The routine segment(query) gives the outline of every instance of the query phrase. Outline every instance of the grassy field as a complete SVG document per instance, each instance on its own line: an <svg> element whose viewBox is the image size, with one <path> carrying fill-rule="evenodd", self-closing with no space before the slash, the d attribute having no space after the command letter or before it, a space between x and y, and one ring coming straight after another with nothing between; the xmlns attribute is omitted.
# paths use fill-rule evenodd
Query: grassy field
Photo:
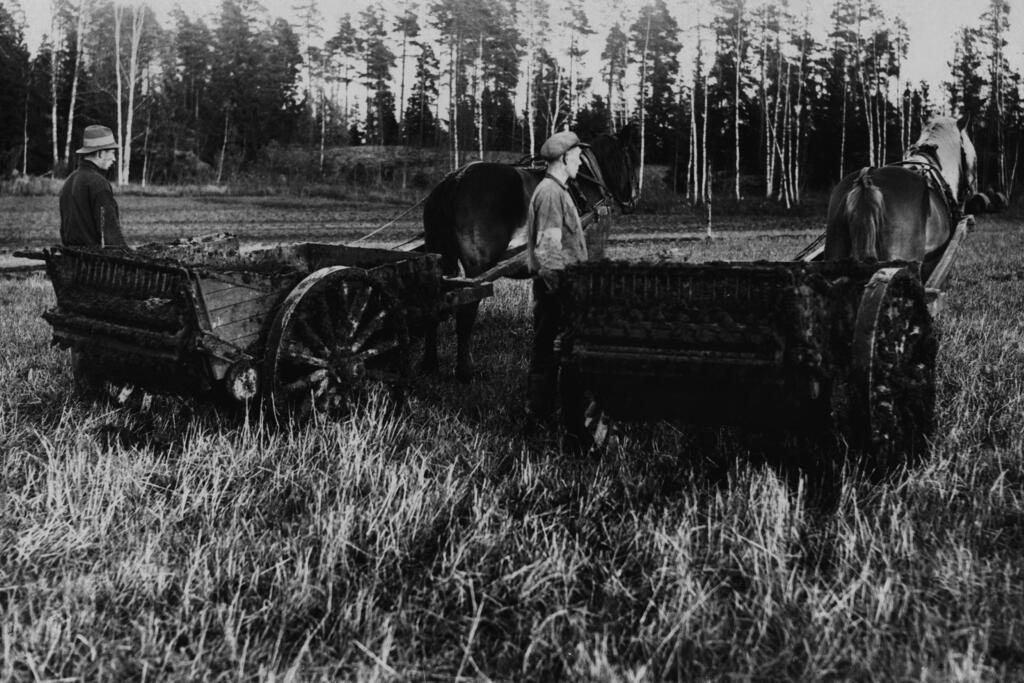
<svg viewBox="0 0 1024 683"><path fill-rule="evenodd" d="M982 217L952 277L940 329L938 428L930 460L879 484L847 469L827 497L809 480L747 455L740 439L721 433L717 450L676 424L627 430L618 449L589 460L560 451L557 430L523 433L523 399L530 334L529 295L526 283L501 282L483 310L476 338L477 382L466 388L445 377L415 379L409 409L398 416L373 402L348 421L278 428L224 417L203 404L158 396L148 412L74 400L67 354L48 345L49 328L38 316L53 300L49 281L37 275L0 279L0 679L292 679L429 680L1018 680L1024 676L1024 391L1024 232L1014 219ZM132 199L121 207L139 242L229 226L252 241L317 238L338 208L326 202L286 229L266 226L274 205L249 214L230 203ZM616 242L613 256L661 255L690 260L788 258L807 237L728 234L711 242ZM46 208L27 199L5 214L4 245L48 244ZM630 233L671 230L672 218L630 218ZM453 348L442 349L450 372Z"/></svg>

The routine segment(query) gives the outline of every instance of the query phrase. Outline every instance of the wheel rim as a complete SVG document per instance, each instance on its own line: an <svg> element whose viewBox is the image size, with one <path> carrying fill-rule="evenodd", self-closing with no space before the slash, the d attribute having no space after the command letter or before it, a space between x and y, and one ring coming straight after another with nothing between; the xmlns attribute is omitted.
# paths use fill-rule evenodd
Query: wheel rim
<svg viewBox="0 0 1024 683"><path fill-rule="evenodd" d="M401 388L407 378L407 352L408 340L402 308L383 284L361 270L330 266L315 272L302 281L287 297L272 327L268 340L268 392L277 413L287 412L304 419L316 411L338 416L349 413L370 386L384 384L393 390Z"/></svg>
<svg viewBox="0 0 1024 683"><path fill-rule="evenodd" d="M923 454L933 428L935 396L934 376L936 348L932 325L919 280L904 268L884 268L875 273L865 292L858 314L854 340L853 373L858 418L856 422L860 444L878 465L890 467L904 461L911 453Z"/></svg>

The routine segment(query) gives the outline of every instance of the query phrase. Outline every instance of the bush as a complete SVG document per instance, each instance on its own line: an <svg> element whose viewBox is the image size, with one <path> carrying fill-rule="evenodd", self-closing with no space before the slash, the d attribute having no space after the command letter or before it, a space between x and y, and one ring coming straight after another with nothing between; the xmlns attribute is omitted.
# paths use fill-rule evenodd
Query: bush
<svg viewBox="0 0 1024 683"><path fill-rule="evenodd" d="M58 195L63 184L63 180L46 177L16 174L12 178L0 181L0 195L28 196Z"/></svg>

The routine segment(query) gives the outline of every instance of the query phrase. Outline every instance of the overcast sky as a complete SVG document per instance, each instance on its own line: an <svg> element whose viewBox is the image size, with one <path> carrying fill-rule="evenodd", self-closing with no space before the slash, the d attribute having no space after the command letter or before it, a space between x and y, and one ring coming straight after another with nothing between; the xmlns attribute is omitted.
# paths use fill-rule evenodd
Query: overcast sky
<svg viewBox="0 0 1024 683"><path fill-rule="evenodd" d="M904 69L904 77L915 83L925 79L936 86L948 76L947 64L953 53L954 34L960 26L976 24L989 0L880 0L880 5L888 16L902 16L908 25L910 36L909 54ZM595 30L586 59L589 75L596 75L600 66L599 56L608 30L617 20L628 26L645 0L584 0L592 26ZM1013 65L1024 71L1024 0L1010 0L1011 12L1010 16L1011 28L1008 57ZM42 36L48 29L50 3L46 0L21 0L29 26L29 46L35 51ZM166 23L166 14L178 4L189 13L211 19L216 18L219 0L147 0ZM667 5L683 30L684 58L693 41L685 31L693 23L696 12L709 9L708 0L667 0ZM371 0L320 0L320 9L324 17L325 35L332 33L340 17L347 11L357 15ZM790 6L799 14L806 4L812 8L813 25L821 38L825 35L829 10L832 5L831 0L790 0ZM298 0L262 0L271 16L293 19L293 7ZM401 6L402 0L380 0L387 9ZM550 2L556 13L563 3ZM421 7L428 4L430 0L418 0Z"/></svg>

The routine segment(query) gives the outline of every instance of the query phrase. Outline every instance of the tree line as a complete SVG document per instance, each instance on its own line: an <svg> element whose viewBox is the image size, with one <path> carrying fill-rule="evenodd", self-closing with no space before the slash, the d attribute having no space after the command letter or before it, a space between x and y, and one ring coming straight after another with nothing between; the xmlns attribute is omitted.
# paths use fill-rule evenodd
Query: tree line
<svg viewBox="0 0 1024 683"><path fill-rule="evenodd" d="M1024 120L1020 73L1007 60L1010 1L990 0L981 17L968 17L949 49L949 78L933 91L926 82L910 83L903 72L911 38L903 21L882 11L876 0L832 0L827 35L811 25L811 3L786 0L703 0L688 5L683 26L663 0L650 0L629 19L613 23L591 54L594 33L584 0L567 0L554 11L549 0L403 0L393 9L375 3L326 27L317 0L301 0L292 23L269 15L256 0L222 0L210 23L175 9L163 26L147 5L106 0L51 0L51 23L35 54L26 46L24 14L16 0L0 0L0 173L65 174L84 125L111 122L122 150L117 176L121 183L216 181L270 170L290 150L298 150L306 177L333 177L329 151L343 146L388 145L443 150L448 169L483 156L486 149L530 153L553 131L569 127L587 138L634 121L642 128L644 162L665 166L667 185L699 204L715 195L773 198L792 206L807 189L824 189L855 168L895 161L918 135L922 122L940 111L971 115L970 131L979 153L981 186L1009 194L1015 184Z"/></svg>

